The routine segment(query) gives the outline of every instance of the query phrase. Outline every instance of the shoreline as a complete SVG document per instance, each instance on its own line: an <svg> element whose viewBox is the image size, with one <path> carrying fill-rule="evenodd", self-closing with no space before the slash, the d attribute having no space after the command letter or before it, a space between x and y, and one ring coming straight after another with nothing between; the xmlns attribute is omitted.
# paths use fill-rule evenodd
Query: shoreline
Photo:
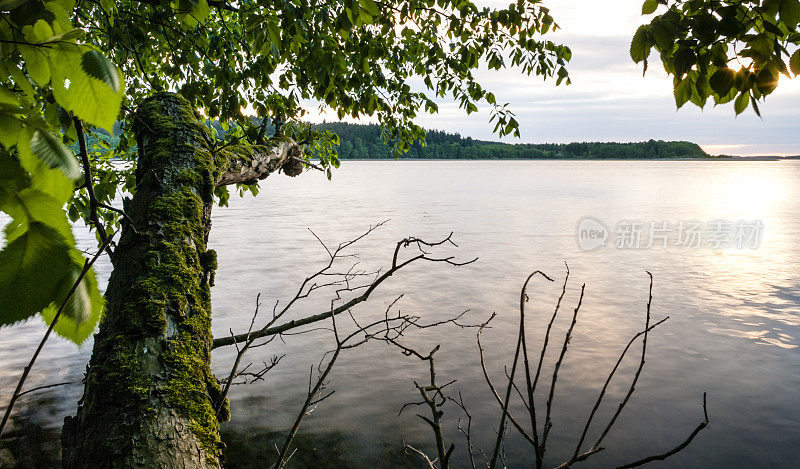
<svg viewBox="0 0 800 469"><path fill-rule="evenodd" d="M794 157L760 156L752 157L698 157L676 158L633 158L629 159L625 158L560 158L477 158L473 159L459 158L419 158L401 157L396 159L392 158L346 158L340 159L341 162L362 161L385 161L389 162L396 161L439 161L443 162L448 161L579 161L583 162L594 161L767 161L800 160L800 158ZM317 158L311 161L319 161Z"/></svg>

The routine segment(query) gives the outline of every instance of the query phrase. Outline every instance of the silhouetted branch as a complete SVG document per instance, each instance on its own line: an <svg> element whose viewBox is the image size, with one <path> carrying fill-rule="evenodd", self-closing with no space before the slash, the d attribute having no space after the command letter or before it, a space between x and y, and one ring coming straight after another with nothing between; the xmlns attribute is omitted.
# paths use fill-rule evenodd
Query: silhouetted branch
<svg viewBox="0 0 800 469"><path fill-rule="evenodd" d="M706 404L706 394L704 391L703 396L703 404L704 420L698 424L686 440L674 448L664 453L658 454L619 466L618 469L624 469L636 467L646 464L653 461L664 460L673 455L679 452L688 446L697 435L701 431L708 425L709 421Z"/></svg>
<svg viewBox="0 0 800 469"><path fill-rule="evenodd" d="M237 354L227 378L220 381L224 384L223 391L216 404L216 412L218 416L223 408L227 396L232 385L252 383L263 379L264 375L275 367L285 355L274 355L268 364L265 360L261 369L255 372L249 371L252 363L248 364L240 372L238 369L242 359L249 349L263 346L271 342L274 336L261 343L254 345L256 337L249 337L241 348L236 343ZM259 314L260 302L260 298L261 294L259 293L256 299L256 304L247 334L250 335ZM249 378L240 383L235 382L236 378L243 376ZM230 334L233 335L232 329Z"/></svg>
<svg viewBox="0 0 800 469"><path fill-rule="evenodd" d="M438 262L456 266L462 266L475 262L477 258L466 261L458 261L453 257L432 257L424 249L447 244L457 246L452 240L452 233L439 242L428 242L414 237L406 238L397 243L393 253L391 266L385 273L375 272L376 278L369 284L353 286L349 283L357 277L369 275L365 272L349 271L341 274L342 278L326 283L314 283L317 279L338 274L330 270L336 260L353 256L342 253L344 250L371 233L386 222L382 222L369 228L365 233L350 241L340 244L333 250L320 241L330 256L328 264L316 273L306 278L295 297L267 324L260 329L252 332L215 339L213 348L232 345L236 343L245 342L251 338L261 338L284 333L296 328L321 321L350 310L354 306L367 300L377 287L401 269L417 261ZM337 292L364 290L362 294L328 311L276 325L275 324L294 304L298 300L306 297L315 290L328 286L342 286ZM400 249L416 246L416 254L405 260L399 260Z"/></svg>
<svg viewBox="0 0 800 469"><path fill-rule="evenodd" d="M589 428L598 409L604 397L611 380L615 374L627 352L638 337L644 334L644 330L633 336L633 337L626 346L608 376L593 407L575 450L574 454L567 465L571 464L579 460L580 453L580 449L584 441ZM663 319L655 323L649 327L648 331L653 329L667 320L670 317L668 316ZM595 451L590 454L593 454L598 451Z"/></svg>
<svg viewBox="0 0 800 469"><path fill-rule="evenodd" d="M519 334L509 379L509 383L506 390L505 401L498 430L498 435L490 462L490 469L495 469L501 447L505 429L505 422L508 411L513 383L518 361L520 354L520 350L525 348L525 316L524 306L528 299L526 291L529 281L538 273L546 279L552 282L552 278L537 270L528 276L521 290L520 309L520 321ZM537 430L534 425L532 433L537 462L540 458L538 452L539 450ZM530 375L526 360L526 378L530 389ZM531 418L535 426L535 413L534 406L531 405ZM528 354L525 350L525 358ZM531 395L531 404L533 404Z"/></svg>
<svg viewBox="0 0 800 469"><path fill-rule="evenodd" d="M551 418L551 411L555 393L555 388L557 383L558 375L560 368L567 351L577 319L584 295L585 287L584 283L581 288L580 296L577 305L574 310L571 323L566 334L559 357L555 365L547 401L546 406L546 415L540 449L540 454L543 456L546 449L546 443L549 432L552 427Z"/></svg>
<svg viewBox="0 0 800 469"><path fill-rule="evenodd" d="M472 417L464 403L461 392L459 390L458 397L458 401L448 396L448 399L459 407L465 415L467 419L466 428L462 427L461 418L458 421L458 430L464 435L466 442L471 469L476 469L476 466L473 453L474 449L471 437L471 429Z"/></svg>
<svg viewBox="0 0 800 469"><path fill-rule="evenodd" d="M490 321L496 317L496 313L493 313L491 317L481 326L476 336L479 352L482 371L485 379L495 399L511 423L526 440L533 445L535 445L534 439L524 430L510 411L508 407L497 391L488 373L486 366L483 346L481 342L481 335L483 331L488 325ZM503 433L498 432L498 436Z"/></svg>
<svg viewBox="0 0 800 469"><path fill-rule="evenodd" d="M612 417L597 439L587 452L577 458L576 461L580 461L584 460L589 456L603 450L601 446L602 441L611 429L635 390L635 385L640 375L645 363L645 359L648 335L650 328L650 311L652 299L652 291L653 279L652 274L648 271L647 273L650 279L649 288L649 295L646 307L646 315L645 328L643 332L643 337L641 358L633 379L625 396Z"/></svg>
<svg viewBox="0 0 800 469"><path fill-rule="evenodd" d="M533 446L536 459L536 467L541 469L546 451L547 438L552 427L552 408L560 369L571 341L585 292L585 284L583 284L554 369L547 397L545 419L540 443L536 423L534 391L541 372L549 341L550 334L566 291L569 277L569 266L567 271L559 298L554 311L546 329L539 362L533 379L529 378L530 369L525 350L526 344L525 303L529 300L525 290L531 278L538 273L547 279L552 280L543 273L536 271L528 277L521 291L519 332L515 355L510 371L505 368L505 376L508 382L504 399L500 396L487 371L481 334L496 314L480 327L477 337L481 366L485 380L501 409L502 414L491 461L487 462L487 467L494 468L502 458L503 441L505 434L505 419ZM669 318L667 317L651 325L651 315L653 276L647 271L650 281L646 313L645 328L633 336L626 346L609 374L591 411L582 432L577 446L572 456L557 468L565 468L582 461L604 449L600 444L614 425L633 393L645 363L648 333ZM614 376L626 354L636 340L643 335L642 352L635 374L626 394L613 415L589 450L581 453L581 448L598 409ZM688 446L692 440L708 423L704 396L704 414L706 418L685 441L668 452L642 459L622 467L633 467L666 458ZM520 425L509 409L512 388L530 413L533 431L529 432ZM526 389L520 389L515 381L515 372L521 350L526 377Z"/></svg>
<svg viewBox="0 0 800 469"><path fill-rule="evenodd" d="M290 447L304 417L311 412L310 408L331 396L333 391L319 398L325 388L325 382L341 353L346 350L358 347L372 340L382 341L398 347L406 356L414 356L431 362L431 378L434 385L428 386L416 385L429 405L441 406L446 399L441 390L456 381L439 386L435 384L435 371L433 367L432 357L438 346L425 357L412 349L401 344L396 340L403 336L408 329L425 329L452 323L459 327L476 327L469 324L464 324L457 322L466 312L460 314L451 319L427 324L423 324L417 316L401 314L398 310L397 315L390 315L391 310L403 295L398 295L386 308L382 318L366 324L359 324L354 316L350 316L357 329L342 338L335 314L330 315L331 327L336 343L335 349L324 354L318 366L319 376L315 382L310 375L307 396L279 452L274 468L280 468L288 461ZM430 423L436 426L440 416L436 413ZM338 296L331 301L331 310L335 310L334 305L340 298ZM443 451L445 464L449 457L449 451ZM331 355L323 369L322 364L328 355Z"/></svg>

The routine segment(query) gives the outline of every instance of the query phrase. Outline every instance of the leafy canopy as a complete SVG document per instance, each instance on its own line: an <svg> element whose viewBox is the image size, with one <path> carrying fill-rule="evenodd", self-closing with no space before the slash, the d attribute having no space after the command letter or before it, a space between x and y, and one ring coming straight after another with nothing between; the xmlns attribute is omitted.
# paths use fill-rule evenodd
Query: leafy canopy
<svg viewBox="0 0 800 469"><path fill-rule="evenodd" d="M760 116L758 104L776 89L781 74L789 78L800 73L800 34L797 27L800 22L800 0L646 0L642 7L642 14L649 15L661 10L649 23L638 28L632 40L630 53L634 61L643 62L646 72L648 58L653 48L657 51L667 73L673 76L675 101L678 109L688 101L702 108L711 97L716 105L733 102L736 115L744 112L749 105Z"/></svg>
<svg viewBox="0 0 800 469"><path fill-rule="evenodd" d="M104 209L121 190L134 191L135 146L130 110L156 90L176 90L222 127L219 146L236 141L263 143L269 130L291 136L305 147L305 155L317 154L328 172L338 165L335 134L315 131L302 123L304 100L313 100L342 117L374 116L382 125L384 142L393 142L396 154L403 154L424 132L413 122L419 112L437 112L434 98L451 96L467 114L477 111L480 103L490 106L494 130L500 135L519 135L519 126L510 110L476 80L475 71L482 66L495 70L514 66L527 74L569 83L566 66L571 50L541 37L558 26L540 0L519 0L502 9L485 8L467 0L279 0L265 3L253 0L0 0L0 209L13 219L6 229L6 245L0 255L0 326L22 320L39 312L49 321L83 265L83 256L77 251L68 221L81 219L101 227L100 240L119 225L119 213ZM100 315L100 300L94 275L87 275L66 307L57 332L79 343L91 333ZM74 152L85 139L88 168L80 163ZM90 200L86 184L92 184L96 200ZM226 191L219 192L221 202L227 199ZM90 168L95 177L84 177Z"/></svg>

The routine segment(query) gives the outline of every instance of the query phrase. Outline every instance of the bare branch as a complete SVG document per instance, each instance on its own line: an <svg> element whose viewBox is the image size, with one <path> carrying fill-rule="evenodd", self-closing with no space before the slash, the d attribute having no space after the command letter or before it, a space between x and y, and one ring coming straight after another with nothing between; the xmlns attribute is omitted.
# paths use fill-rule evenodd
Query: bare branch
<svg viewBox="0 0 800 469"><path fill-rule="evenodd" d="M655 455L632 462L624 465L618 466L618 469L626 469L640 466L653 461L664 460L673 455L679 452L688 446L697 435L701 431L708 425L709 421L706 404L706 394L704 391L703 396L703 404L704 420L698 424L696 428L692 432L683 442L667 452Z"/></svg>
<svg viewBox="0 0 800 469"><path fill-rule="evenodd" d="M601 434L592 446L590 450L597 450L607 434L611 429L635 390L635 386L638 380L645 363L645 358L647 346L647 340L650 327L650 314L652 299L652 295L653 277L651 273L647 271L649 278L649 295L646 307L646 318L642 344L642 349L641 358L633 379L627 393L609 422Z"/></svg>
<svg viewBox="0 0 800 469"><path fill-rule="evenodd" d="M597 411L601 404L610 383L625 356L627 352L638 337L644 334L643 330L632 337L624 349L608 376L592 409L585 425L574 453L572 457L565 465L567 466L575 462L579 461L580 449L584 441L589 428ZM663 319L655 323L649 327L648 331L653 329L670 318L668 316Z"/></svg>
<svg viewBox="0 0 800 469"><path fill-rule="evenodd" d="M512 424L517 430L529 443L534 444L534 440L525 429L523 429L510 411L505 403L497 391L488 373L485 362L484 351L480 338L483 331L488 325L491 320L497 315L494 312L491 317L480 327L477 336L477 341L479 352L481 365L484 377L497 402ZM489 462L486 466L490 466Z"/></svg>
<svg viewBox="0 0 800 469"><path fill-rule="evenodd" d="M334 262L343 257L342 251L360 240L386 222L372 226L363 234L355 239L339 245L333 252L323 243L330 256L329 263L322 269L309 277L304 281L295 297L266 325L262 328L249 334L242 334L214 339L213 348L231 345L247 341L251 337L260 338L280 334L299 327L325 320L341 313L348 311L356 305L367 300L377 287L401 269L417 261L440 262L455 266L462 266L475 262L477 258L465 262L457 261L452 257L438 258L429 256L424 250L425 247L434 247L447 243L456 246L452 239L452 233L442 240L437 242L429 242L416 238L407 238L397 243L393 254L391 267L368 285L350 286L349 282L362 273L354 272L346 273L345 278L341 280L328 283L324 285L340 285L344 286L337 292L364 290L362 294L353 298L341 305L321 313L289 321L279 325L274 325L294 304L298 300L306 297L313 291L319 289L322 285L314 283L314 280L329 273ZM400 249L414 245L417 249L417 254L403 261L398 260Z"/></svg>
<svg viewBox="0 0 800 469"><path fill-rule="evenodd" d="M582 284L580 295L577 305L574 310L572 320L565 337L560 355L554 367L553 375L546 405L546 413L540 450L542 457L546 449L546 443L549 432L552 426L551 419L551 411L555 393L555 389L557 382L559 370L567 351L574 327L577 321L577 316L581 307L585 289L585 284Z"/></svg>
<svg viewBox="0 0 800 469"><path fill-rule="evenodd" d="M495 445L492 458L490 462L490 469L494 469L501 449L505 428L505 421L508 414L508 410L514 378L521 350L525 342L524 304L527 300L527 296L526 292L527 286L531 279L537 274L552 282L551 278L542 272L537 270L528 276L521 290L520 309L520 319L519 334L514 357L512 364L509 381L506 391L505 398L505 402L498 430L498 436ZM538 436L536 427L532 428L534 446L536 449L536 457L538 462ZM528 383L530 383L529 373L525 373L527 374ZM526 365L526 372L530 369ZM531 404L531 408L535 407Z"/></svg>

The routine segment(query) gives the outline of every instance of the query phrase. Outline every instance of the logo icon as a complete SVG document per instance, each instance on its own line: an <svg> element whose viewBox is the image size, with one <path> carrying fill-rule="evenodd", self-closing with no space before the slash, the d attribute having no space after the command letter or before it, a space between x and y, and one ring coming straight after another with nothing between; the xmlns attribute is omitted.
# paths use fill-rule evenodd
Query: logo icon
<svg viewBox="0 0 800 469"><path fill-rule="evenodd" d="M578 225L578 243L580 248L587 251L595 249L604 246L609 234L607 228L599 221L590 217L581 219Z"/></svg>

